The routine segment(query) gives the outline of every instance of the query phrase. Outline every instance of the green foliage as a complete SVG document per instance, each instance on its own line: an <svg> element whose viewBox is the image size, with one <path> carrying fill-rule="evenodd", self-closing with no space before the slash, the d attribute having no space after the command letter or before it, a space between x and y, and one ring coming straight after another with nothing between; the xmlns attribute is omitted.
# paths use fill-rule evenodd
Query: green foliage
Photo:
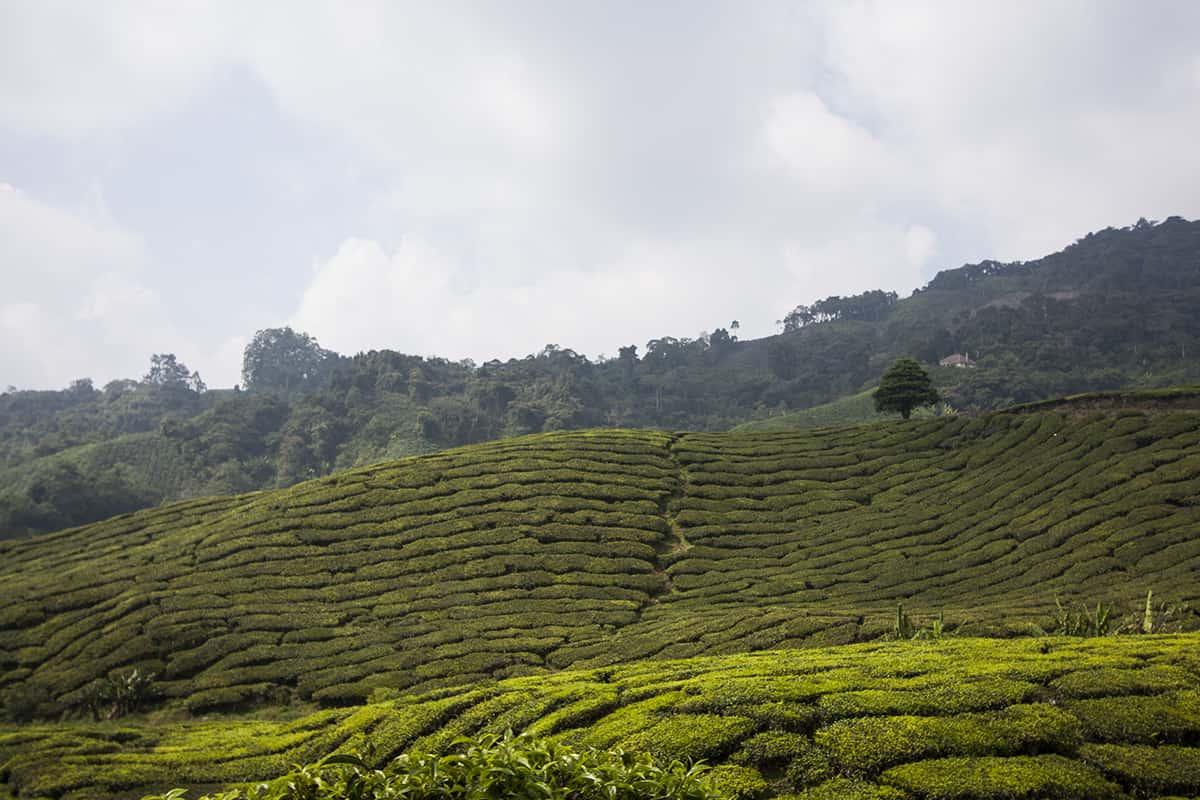
<svg viewBox="0 0 1200 800"><path fill-rule="evenodd" d="M884 417L874 410L873 390L869 390L801 410L788 412L736 425L733 430L741 432L758 432L763 433L772 431L805 430L824 427L854 425L866 422L883 421Z"/></svg>
<svg viewBox="0 0 1200 800"><path fill-rule="evenodd" d="M1200 792L1200 748L1165 745L1154 747L1143 745L1088 744L1080 749L1081 760L1099 769L1111 779L1131 788L1140 796L1165 795L1194 795Z"/></svg>
<svg viewBox="0 0 1200 800"><path fill-rule="evenodd" d="M11 795L24 798L131 797L165 786L231 787L239 798L337 797L349 787L472 792L475 778L493 781L493 796L544 796L520 790L548 774L554 753L576 753L574 764L588 764L588 747L656 747L679 761L661 769L680 777L700 758L714 763L704 790L715 796L860 797L1034 798L1155 796L1165 792L1194 794L1195 743L1200 733L1198 634L1168 636L1002 640L952 638L939 643L879 642L823 649L785 650L679 660L650 660L597 669L557 672L411 694L360 708L187 719L160 713L114 722L67 721L54 724L0 726L0 772ZM792 731L786 714L750 717L755 698L772 695L812 727ZM614 781L624 782L642 757L625 756ZM330 752L362 754L297 770ZM503 735L510 729L543 731L538 740ZM1077 690L1095 676L1093 691L1079 700Z"/></svg>
<svg viewBox="0 0 1200 800"><path fill-rule="evenodd" d="M707 775L708 783L717 796L734 800L755 800L765 794L768 788L767 782L757 770L750 767L731 765L722 765L711 770Z"/></svg>
<svg viewBox="0 0 1200 800"><path fill-rule="evenodd" d="M1054 754L1030 757L996 758L947 758L894 767L883 774L882 780L886 783L930 800L1020 800L1040 798L1055 798L1059 800L1120 800L1124 795L1119 786L1105 779L1096 770Z"/></svg>
<svg viewBox="0 0 1200 800"><path fill-rule="evenodd" d="M951 755L1017 755L1027 752L1054 752L1073 753L1080 741L1079 723L1072 717L1046 704L1013 705L1001 711L957 715L951 718L903 716L850 719L839 721L819 731L816 740L842 768L854 773L874 774L886 767L905 762Z"/></svg>
<svg viewBox="0 0 1200 800"><path fill-rule="evenodd" d="M909 796L905 793L892 787L879 785L863 780L839 776L820 784L807 789L794 796L783 796L782 800L906 800Z"/></svg>
<svg viewBox="0 0 1200 800"><path fill-rule="evenodd" d="M1066 709L1081 722L1085 735L1090 741L1138 744L1178 743L1194 741L1200 734L1200 691L1188 690L1143 696L1103 697L1072 701Z"/></svg>
<svg viewBox="0 0 1200 800"><path fill-rule="evenodd" d="M915 637L917 629L910 619L909 615L904 612L902 603L897 603L895 617L891 632L892 638L902 640L911 639Z"/></svg>
<svg viewBox="0 0 1200 800"><path fill-rule="evenodd" d="M1084 604L1077 613L1065 609L1057 597L1055 599L1056 610L1054 632L1060 635L1089 637L1106 636L1117 631L1118 621L1114 614L1114 609L1098 600L1094 609Z"/></svg>
<svg viewBox="0 0 1200 800"><path fill-rule="evenodd" d="M488 734L475 739L459 739L449 754L439 755L415 751L400 756L381 769L373 769L368 759L350 755L331 755L270 782L245 790L205 796L202 800L365 800L400 797L412 800L488 800L492 798L537 798L545 800L708 800L715 794L706 781L703 768L675 762L662 766L645 756L637 756L623 752L577 751L565 745L509 734L501 736ZM725 773L713 780L719 786L730 784L745 790L750 781ZM149 796L143 800L178 800L186 795L178 789L163 795ZM749 800L754 794L723 794L735 800Z"/></svg>
<svg viewBox="0 0 1200 800"><path fill-rule="evenodd" d="M786 774L788 780L795 788L813 787L824 785L830 779L835 777L836 769L831 755L826 749L817 747L808 741L806 746L802 747L787 767Z"/></svg>
<svg viewBox="0 0 1200 800"><path fill-rule="evenodd" d="M883 375L878 388L873 395L876 412L897 412L907 421L915 408L936 404L941 399L927 373L914 358L900 358L895 361Z"/></svg>
<svg viewBox="0 0 1200 800"><path fill-rule="evenodd" d="M242 380L248 391L274 391L286 395L296 392L312 391L327 381L329 364L337 359L336 354L321 348L316 339L307 334L285 327L257 331L243 352Z"/></svg>
<svg viewBox="0 0 1200 800"><path fill-rule="evenodd" d="M1055 611L1055 594L1136 614L1111 612L1112 630L1142 629L1146 586L1152 586L1157 631L1196 627L1197 616L1173 612L1200 598L1191 572L1200 564L1191 497L1200 496L1200 415L1191 412L1070 414L1059 411L952 418L850 429L764 434L725 434L601 431L541 434L363 468L284 490L168 505L42 539L0 544L0 572L9 600L0 611L0 692L29 683L52 687L51 697L33 704L45 718L78 706L89 682L135 669L157 673L165 705L198 714L309 701L332 706L362 703L380 689L400 694L578 666L598 668L648 657L671 658L863 641L895 633L896 610L915 655L971 634L1022 635ZM739 716L755 727L810 733L825 703L869 713L926 714L934 701L970 711L992 708L975 681L954 696L875 694L875 685L799 705L774 686L734 681L691 695L691 713ZM580 707L561 724L580 727L614 701L608 694L597 707ZM1022 694L1029 686L997 681L998 691ZM268 394L261 414L280 407Z"/></svg>
<svg viewBox="0 0 1200 800"><path fill-rule="evenodd" d="M182 362L178 361L175 355L169 354L155 354L151 356L151 366L149 371L142 379L144 383L174 391L193 391L200 394L205 391L206 387L198 373L193 373Z"/></svg>
<svg viewBox="0 0 1200 800"><path fill-rule="evenodd" d="M38 681L27 680L14 686L9 686L0 697L0 705L5 719L15 722L28 722L48 714L54 707L53 693L49 687Z"/></svg>
<svg viewBox="0 0 1200 800"><path fill-rule="evenodd" d="M763 767L785 765L790 761L801 757L808 752L810 740L806 735L785 730L768 730L755 735L743 743L742 749L734 756L734 760L740 763L751 764Z"/></svg>
<svg viewBox="0 0 1200 800"><path fill-rule="evenodd" d="M107 677L95 681L86 688L83 693L82 703L96 721L115 719L143 709L149 705L155 697L154 676L144 673L136 668L126 674Z"/></svg>

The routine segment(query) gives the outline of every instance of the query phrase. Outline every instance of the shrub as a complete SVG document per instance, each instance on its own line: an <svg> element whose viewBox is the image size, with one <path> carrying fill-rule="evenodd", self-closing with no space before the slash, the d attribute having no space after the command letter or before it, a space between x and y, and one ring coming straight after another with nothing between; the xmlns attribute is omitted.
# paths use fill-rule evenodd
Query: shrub
<svg viewBox="0 0 1200 800"><path fill-rule="evenodd" d="M1118 786L1106 780L1089 767L1056 755L1048 756L1001 758L949 758L902 765L888 770L882 776L883 782L913 793L927 800L1010 800L1054 797L1058 800L1118 800L1126 796Z"/></svg>
<svg viewBox="0 0 1200 800"><path fill-rule="evenodd" d="M782 797L776 800L907 800L908 795L892 787L880 786L864 781L839 776L802 792L798 795Z"/></svg>
<svg viewBox="0 0 1200 800"><path fill-rule="evenodd" d="M83 694L82 702L95 720L112 720L143 709L149 705L156 695L153 683L153 675L135 669L127 674L102 678L89 685Z"/></svg>
<svg viewBox="0 0 1200 800"><path fill-rule="evenodd" d="M889 717L868 717L839 721L817 732L816 742L829 750L837 762L850 770L872 772L897 763L946 755L966 755L1015 754L1030 751L1072 751L1080 741L1079 725L1074 718L1048 705L1033 704L1013 706L1001 711L975 713L946 718L905 716Z"/></svg>
<svg viewBox="0 0 1200 800"><path fill-rule="evenodd" d="M768 784L759 772L754 768L730 765L723 765L715 768L708 774L708 784L722 796L731 800L754 800L766 792Z"/></svg>
<svg viewBox="0 0 1200 800"><path fill-rule="evenodd" d="M1165 745L1156 747L1137 745L1132 746L1110 745L1086 745L1079 751L1082 761L1096 766L1110 776L1147 795L1184 794L1192 795L1200 792L1200 749Z"/></svg>
<svg viewBox="0 0 1200 800"><path fill-rule="evenodd" d="M786 774L788 781L796 788L814 787L834 777L835 769L827 752L809 742L796 756L788 767Z"/></svg>
<svg viewBox="0 0 1200 800"><path fill-rule="evenodd" d="M48 687L38 681L26 681L5 691L2 697L4 717L15 722L27 722L51 712L54 705L54 696Z"/></svg>
<svg viewBox="0 0 1200 800"><path fill-rule="evenodd" d="M735 755L734 760L740 763L767 766L782 764L804 753L809 747L811 743L807 736L797 733L779 730L770 730L755 735L746 741L740 751Z"/></svg>
<svg viewBox="0 0 1200 800"><path fill-rule="evenodd" d="M1200 691L1182 691L1151 696L1110 697L1075 701L1067 705L1067 710L1081 722L1085 736L1092 741L1123 743L1144 743L1151 744L1192 740L1200 735Z"/></svg>
<svg viewBox="0 0 1200 800"><path fill-rule="evenodd" d="M360 756L334 754L264 785L204 797L199 800L368 800L403 797L407 800L482 800L486 798L578 798L582 800L713 800L716 796L701 767L687 767L677 761L662 767L646 755L636 756L626 752L576 751L565 745L540 741L528 735L515 736L510 732L503 736L485 735L477 740L459 739L450 754L441 756L418 752L401 755L382 769L373 769ZM186 794L178 789L143 800L180 800Z"/></svg>

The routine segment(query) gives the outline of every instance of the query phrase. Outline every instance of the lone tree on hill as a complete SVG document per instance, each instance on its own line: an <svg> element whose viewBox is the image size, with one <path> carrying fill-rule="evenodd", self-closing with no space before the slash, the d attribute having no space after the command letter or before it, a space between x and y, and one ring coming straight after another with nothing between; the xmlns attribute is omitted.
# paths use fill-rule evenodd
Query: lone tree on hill
<svg viewBox="0 0 1200 800"><path fill-rule="evenodd" d="M248 391L276 391L287 395L295 391L305 391L317 388L328 372L327 367L332 364L335 354L320 347L316 339L306 333L295 331L289 327L259 330L244 350L242 377Z"/></svg>
<svg viewBox="0 0 1200 800"><path fill-rule="evenodd" d="M881 379L879 387L873 394L876 412L898 412L906 421L914 408L935 404L941 399L930 378L919 362L911 358L900 358L893 363Z"/></svg>

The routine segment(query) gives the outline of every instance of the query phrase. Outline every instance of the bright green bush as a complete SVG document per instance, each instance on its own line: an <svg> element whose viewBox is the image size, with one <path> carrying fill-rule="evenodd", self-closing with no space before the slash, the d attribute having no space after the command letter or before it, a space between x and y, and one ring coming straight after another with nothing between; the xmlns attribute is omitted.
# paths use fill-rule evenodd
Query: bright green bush
<svg viewBox="0 0 1200 800"><path fill-rule="evenodd" d="M741 717L691 714L681 714L667 717L622 742L622 747L637 751L649 752L660 758L685 760L691 762L718 759L733 751L740 740L753 729L753 721Z"/></svg>
<svg viewBox="0 0 1200 800"><path fill-rule="evenodd" d="M403 797L407 800L492 800L496 798L535 798L543 800L707 800L718 796L699 766L688 767L677 761L662 767L646 755L638 756L623 752L576 751L567 746L509 734L502 736L486 735L474 740L458 740L450 754L441 756L418 752L403 754L381 769L374 769L359 756L332 755L271 782L242 790L236 789L217 795L207 795L199 800L368 800ZM187 795L180 789L143 800L179 800Z"/></svg>
<svg viewBox="0 0 1200 800"><path fill-rule="evenodd" d="M1015 705L1001 711L964 714L949 718L904 716L859 718L837 722L817 732L815 742L829 751L836 762L853 771L872 773L891 765L920 759L951 755L1005 755L1029 752L1071 752L1080 742L1079 724L1073 717L1047 704Z"/></svg>
<svg viewBox="0 0 1200 800"><path fill-rule="evenodd" d="M761 774L754 768L732 765L723 765L713 768L707 775L708 784L719 796L731 800L755 800L767 792L768 784Z"/></svg>
<svg viewBox="0 0 1200 800"><path fill-rule="evenodd" d="M866 781L839 776L801 792L797 795L784 795L777 800L907 800L908 795L896 788L874 784Z"/></svg>
<svg viewBox="0 0 1200 800"><path fill-rule="evenodd" d="M807 741L805 746L801 748L787 768L786 775L789 782L796 788L816 787L834 777L836 773L836 769L828 752Z"/></svg>
<svg viewBox="0 0 1200 800"><path fill-rule="evenodd" d="M805 735L782 730L769 730L755 735L744 742L741 749L735 755L733 760L740 763L764 766L785 763L803 754L811 745L810 739Z"/></svg>
<svg viewBox="0 0 1200 800"><path fill-rule="evenodd" d="M1167 745L1155 747L1140 745L1103 745L1085 745L1080 751L1081 760L1097 767L1113 779L1133 788L1143 795L1194 794L1200 793L1200 749Z"/></svg>
<svg viewBox="0 0 1200 800"><path fill-rule="evenodd" d="M893 767L881 775L881 782L913 793L926 800L1035 800L1039 798L1053 798L1057 800L1121 800L1125 795L1119 786L1107 780L1094 770L1080 763L1055 755L1044 756L1001 758L991 757L938 759Z"/></svg>
<svg viewBox="0 0 1200 800"><path fill-rule="evenodd" d="M1191 690L1144 697L1109 697L1076 701L1069 704L1066 709L1081 722L1085 736L1090 740L1103 742L1156 744L1162 742L1180 742L1200 737L1200 691Z"/></svg>

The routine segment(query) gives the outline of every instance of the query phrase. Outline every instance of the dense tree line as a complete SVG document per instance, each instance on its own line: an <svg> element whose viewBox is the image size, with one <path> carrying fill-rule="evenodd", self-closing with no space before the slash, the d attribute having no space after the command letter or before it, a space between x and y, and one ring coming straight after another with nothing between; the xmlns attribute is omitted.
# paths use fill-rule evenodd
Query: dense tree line
<svg viewBox="0 0 1200 800"><path fill-rule="evenodd" d="M690 339L666 336L620 347L614 358L591 359L553 343L524 358L478 364L382 350L347 357L325 349L310 335L287 328L260 330L245 351L242 389L212 391L172 354L155 354L143 379L114 381L99 389L83 378L61 391L9 391L0 395L0 537L78 524L167 499L280 486L372 461L526 433L592 427L656 427L685 430L720 430L752 418L815 405L873 386L896 357L912 356L928 366L947 403L967 412L1082 391L1180 383L1200 380L1200 224L1175 218L1090 234L1061 252L1033 262L985 262L942 272L906 300L880 290L798 306L782 320L779 336L739 342L736 322ZM941 357L969 352L974 369L933 368Z"/></svg>

